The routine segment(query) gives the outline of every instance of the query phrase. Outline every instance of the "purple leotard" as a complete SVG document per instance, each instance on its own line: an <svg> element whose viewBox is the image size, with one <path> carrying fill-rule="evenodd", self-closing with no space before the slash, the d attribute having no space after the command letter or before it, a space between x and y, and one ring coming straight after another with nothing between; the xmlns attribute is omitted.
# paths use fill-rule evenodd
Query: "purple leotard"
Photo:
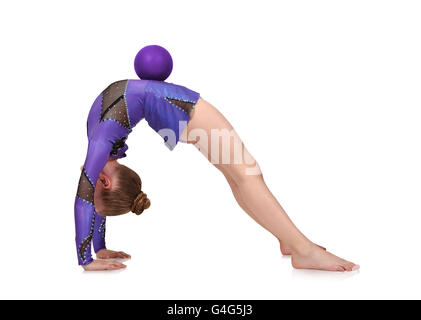
<svg viewBox="0 0 421 320"><path fill-rule="evenodd" d="M141 119L145 118L149 125L163 137L166 145L172 150L179 141L180 135L190 119L189 115L201 94L184 87L165 82L150 80L123 80L115 82L106 88L95 100L90 110L87 123L88 145L88 150L79 182L75 203L76 246L79 265L86 265L92 262L91 251L91 242L92 240L95 252L105 248L105 226L106 218L95 211L94 202L94 192L98 176L106 164L109 158L119 159L125 157L128 148L126 140L131 131Z"/></svg>

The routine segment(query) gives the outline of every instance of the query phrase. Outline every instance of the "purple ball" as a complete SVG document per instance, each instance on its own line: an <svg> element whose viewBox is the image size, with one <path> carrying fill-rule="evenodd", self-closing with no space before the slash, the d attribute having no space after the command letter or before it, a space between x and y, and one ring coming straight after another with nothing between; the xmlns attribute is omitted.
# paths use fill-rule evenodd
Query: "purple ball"
<svg viewBox="0 0 421 320"><path fill-rule="evenodd" d="M147 80L152 80L163 81L168 78L172 71L173 65L172 57L168 51L164 48L160 46L156 45L150 45L141 49L137 54L134 62L134 66L136 73L140 79Z"/></svg>

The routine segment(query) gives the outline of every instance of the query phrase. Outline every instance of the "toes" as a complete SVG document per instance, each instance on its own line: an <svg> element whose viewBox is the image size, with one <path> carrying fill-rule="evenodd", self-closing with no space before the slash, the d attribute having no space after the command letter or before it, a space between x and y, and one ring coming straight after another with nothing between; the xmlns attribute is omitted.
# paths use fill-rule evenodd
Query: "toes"
<svg viewBox="0 0 421 320"><path fill-rule="evenodd" d="M351 262L344 260L342 260L341 264L340 262L341 266L346 270L344 271L351 271L352 269L353 264Z"/></svg>
<svg viewBox="0 0 421 320"><path fill-rule="evenodd" d="M359 267L361 266L357 265L354 264L352 268L352 271L358 270L361 268Z"/></svg>
<svg viewBox="0 0 421 320"><path fill-rule="evenodd" d="M342 266L337 266L335 270L335 271L344 272L346 269Z"/></svg>
<svg viewBox="0 0 421 320"><path fill-rule="evenodd" d="M287 249L281 248L281 253L284 255L291 255L291 251Z"/></svg>
<svg viewBox="0 0 421 320"><path fill-rule="evenodd" d="M344 266L347 272L348 271L352 271L352 266L353 268L352 264L348 264Z"/></svg>
<svg viewBox="0 0 421 320"><path fill-rule="evenodd" d="M360 266L355 264L351 262L347 262L344 266L344 267L346 270L347 271L354 271L359 269L360 267Z"/></svg>

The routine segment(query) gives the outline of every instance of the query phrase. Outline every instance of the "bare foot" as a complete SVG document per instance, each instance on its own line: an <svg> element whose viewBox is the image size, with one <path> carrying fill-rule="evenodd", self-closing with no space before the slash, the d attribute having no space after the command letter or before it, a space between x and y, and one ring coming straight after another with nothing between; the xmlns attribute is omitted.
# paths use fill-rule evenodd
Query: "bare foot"
<svg viewBox="0 0 421 320"><path fill-rule="evenodd" d="M353 271L359 269L359 265L353 263L340 258L322 249L316 245L312 245L304 252L299 254L294 252L291 260L293 267L297 269L313 269L331 271Z"/></svg>
<svg viewBox="0 0 421 320"><path fill-rule="evenodd" d="M282 244L284 243L280 242L280 249L282 254L285 255L290 255L292 254L292 250L287 246ZM326 248L319 245L317 245L317 246L326 251Z"/></svg>

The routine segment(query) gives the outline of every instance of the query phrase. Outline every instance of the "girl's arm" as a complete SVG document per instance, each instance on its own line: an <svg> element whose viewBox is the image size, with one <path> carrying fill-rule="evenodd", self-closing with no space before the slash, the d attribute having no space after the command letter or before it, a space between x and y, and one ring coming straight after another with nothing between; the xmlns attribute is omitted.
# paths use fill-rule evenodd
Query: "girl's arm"
<svg viewBox="0 0 421 320"><path fill-rule="evenodd" d="M105 252L106 248L105 238L106 224L106 217L96 213L95 218L95 222L93 236L92 240L95 254L96 253L97 255L99 251ZM128 148L124 142L124 146L116 151L111 150L110 154L110 158L117 159L121 158L126 157L125 153ZM117 257L122 258L120 252L115 252L114 256ZM129 258L130 256L124 253L124 258ZM104 255L108 257L113 255L109 254ZM83 170L83 166L80 167L81 171ZM101 257L104 254L100 253ZM115 149L115 143L113 147Z"/></svg>
<svg viewBox="0 0 421 320"><path fill-rule="evenodd" d="M93 242L94 252L97 253L102 250L107 248L106 247L105 241L106 221L106 217L98 214L96 214L95 221L93 237Z"/></svg>
<svg viewBox="0 0 421 320"><path fill-rule="evenodd" d="M76 246L79 265L89 265L93 260L91 254L91 241L94 237L96 222L98 215L95 210L94 203L94 193L98 177L108 160L110 152L112 148L112 142L102 139L98 140L92 139L89 142L87 155L80 178L75 203ZM101 245L101 241L96 237L96 245Z"/></svg>
<svg viewBox="0 0 421 320"><path fill-rule="evenodd" d="M95 215L95 220L94 231L92 240L94 248L94 252L97 254L99 251L106 250L105 238L106 224L106 217L98 214L97 212ZM80 168L81 171L85 170L83 164Z"/></svg>
<svg viewBox="0 0 421 320"><path fill-rule="evenodd" d="M93 261L91 254L91 243L94 239L94 246L96 253L105 248L105 220L95 211L94 202L94 192L99 175L102 170L111 156L117 140L129 133L129 130L123 127L117 121L102 121L97 126L94 133L89 142L87 154L81 174L74 207L75 211L76 241L76 248L79 265L85 266L90 265Z"/></svg>

